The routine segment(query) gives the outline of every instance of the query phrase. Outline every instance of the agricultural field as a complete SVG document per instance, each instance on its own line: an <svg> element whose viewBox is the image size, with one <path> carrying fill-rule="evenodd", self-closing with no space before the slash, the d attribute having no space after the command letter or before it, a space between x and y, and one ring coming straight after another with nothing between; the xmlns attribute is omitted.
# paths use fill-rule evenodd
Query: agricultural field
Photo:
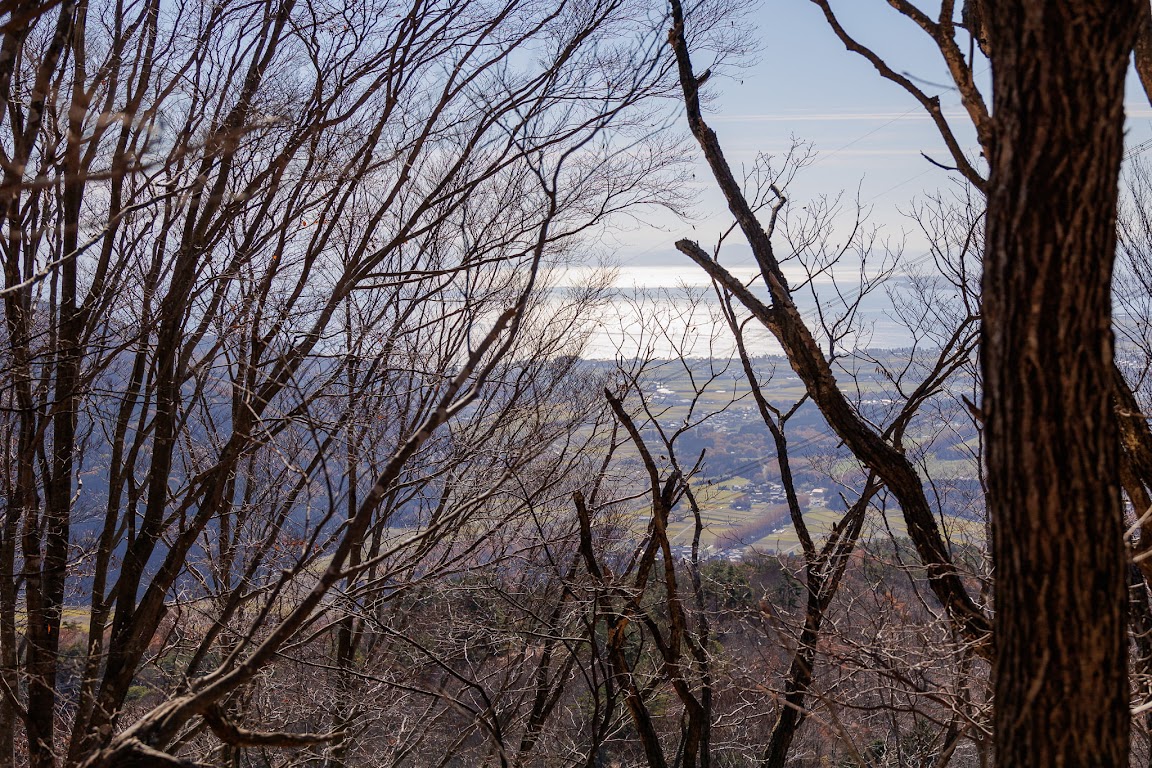
<svg viewBox="0 0 1152 768"><path fill-rule="evenodd" d="M682 464L690 464L703 453L704 458L695 482L704 526L699 543L713 556L737 557L749 550L786 553L797 550L800 544L789 518L774 442L737 367L716 360L675 360L652 365L640 383L650 413L666 430L687 423L694 425L677 440L676 448ZM980 485L974 458L979 439L960 398L944 393L922 410L907 432L906 448L925 476L935 478L934 493L942 508L941 526L957 542L983 541L984 533L980 507ZM799 503L810 529L817 537L840 519L864 480L860 466L839 442L815 407L803 402L784 426ZM757 360L762 389L773 406L785 412L803 398L803 386L782 357ZM880 424L901 399L879 374L858 375L844 386L861 411ZM906 536L905 524L897 508L884 513L870 509L864 536ZM669 525L674 547L690 547L695 523L683 506ZM896 368L899 352L889 353L890 360L880 360ZM656 435L649 422L647 435Z"/></svg>

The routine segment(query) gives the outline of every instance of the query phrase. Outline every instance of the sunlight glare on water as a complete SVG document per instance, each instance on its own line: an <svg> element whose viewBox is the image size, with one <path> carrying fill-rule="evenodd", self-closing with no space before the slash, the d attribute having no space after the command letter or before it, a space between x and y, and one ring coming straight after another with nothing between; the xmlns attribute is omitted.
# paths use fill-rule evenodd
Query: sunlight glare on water
<svg viewBox="0 0 1152 768"><path fill-rule="evenodd" d="M736 345L720 311L719 303L704 272L689 266L639 266L616 268L611 300L601 307L582 356L594 360L645 357L660 359L676 357L699 358L724 358L736 355ZM882 294L865 297L858 315L858 330L841 341L841 348L901 348L912 343L908 331L892 317L887 296ZM746 326L744 339L752 356L784 354L781 347L767 330L753 321ZM822 332L817 321L816 304L810 294L800 292L796 297L797 305L808 320L818 340L826 344L827 335ZM593 270L572 269L555 281L558 287L570 287L589 277ZM741 279L748 280L756 274L754 268L744 267L731 270ZM830 284L816 287L824 305L834 293ZM837 315L835 307L825 307L826 317ZM759 286L755 292L763 298L764 290Z"/></svg>

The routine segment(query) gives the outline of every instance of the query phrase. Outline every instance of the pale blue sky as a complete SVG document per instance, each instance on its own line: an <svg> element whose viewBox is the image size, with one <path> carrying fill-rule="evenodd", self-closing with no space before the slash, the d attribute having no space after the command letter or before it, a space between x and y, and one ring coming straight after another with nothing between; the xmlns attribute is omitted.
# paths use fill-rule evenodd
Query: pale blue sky
<svg viewBox="0 0 1152 768"><path fill-rule="evenodd" d="M896 236L906 230L909 256L924 250L911 223L901 214L915 197L953 186L955 176L929 164L919 153L923 152L947 164L950 159L936 130L918 104L900 87L883 79L863 58L846 50L826 24L821 10L807 0L766 0L750 15L760 49L757 63L729 78L713 78L708 87L712 96L710 120L734 166L752 163L757 152L784 153L794 137L814 144L818 159L796 179L789 193L794 201L844 192L847 203L858 193L872 209L872 221ZM841 0L834 5L844 26L858 39L881 53L895 70L913 75L928 94L939 94L960 141L975 154L975 138L954 91L944 86L950 81L937 51L921 30L881 0ZM622 235L615 249L622 265L685 264L671 243L683 236L711 244L728 218L703 164L696 171L700 195L695 223L685 224L669 216L653 214L649 221L658 227L641 227ZM1132 146L1152 136L1152 112L1133 74L1129 83L1128 143ZM980 57L976 70L987 81L987 63Z"/></svg>

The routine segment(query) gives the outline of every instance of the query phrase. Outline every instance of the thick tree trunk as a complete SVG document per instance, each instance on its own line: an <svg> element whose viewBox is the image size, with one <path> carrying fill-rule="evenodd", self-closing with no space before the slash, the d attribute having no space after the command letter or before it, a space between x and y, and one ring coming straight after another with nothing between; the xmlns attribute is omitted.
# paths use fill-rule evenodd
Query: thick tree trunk
<svg viewBox="0 0 1152 768"><path fill-rule="evenodd" d="M1109 401L1113 388L1110 286L1114 253L1117 179L1123 152L1123 85L1138 15L1137 0L1088 0L1054 3L997 0L986 3L993 52L995 139L992 148L983 297L983 369L996 592L994 688L997 765L1006 766L1127 765L1129 730L1126 619L1126 557L1122 541L1116 412Z"/></svg>

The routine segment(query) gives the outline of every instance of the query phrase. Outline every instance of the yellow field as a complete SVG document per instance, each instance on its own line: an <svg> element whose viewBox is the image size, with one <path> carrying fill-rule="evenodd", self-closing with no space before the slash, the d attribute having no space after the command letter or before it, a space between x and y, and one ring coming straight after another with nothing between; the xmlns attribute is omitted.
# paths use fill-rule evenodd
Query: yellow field
<svg viewBox="0 0 1152 768"><path fill-rule="evenodd" d="M701 534L701 545L715 547L718 538L767 513L769 504L754 504L749 511L732 510L724 501L739 493L735 491L721 491L713 500L713 504L705 506L702 516L704 528ZM884 517L873 511L868 512L861 538L865 540L892 535L898 538L907 538L907 527L899 510L890 509ZM766 552L792 553L800 550L799 538L790 522L785 522L781 527L745 545L751 549ZM983 544L985 536L984 526L977 522L955 518L944 518L945 538L957 544ZM804 518L814 539L821 540L835 522L840 520L844 513L821 507L804 511ZM681 519L669 526L672 546L690 544L693 530L692 519Z"/></svg>

